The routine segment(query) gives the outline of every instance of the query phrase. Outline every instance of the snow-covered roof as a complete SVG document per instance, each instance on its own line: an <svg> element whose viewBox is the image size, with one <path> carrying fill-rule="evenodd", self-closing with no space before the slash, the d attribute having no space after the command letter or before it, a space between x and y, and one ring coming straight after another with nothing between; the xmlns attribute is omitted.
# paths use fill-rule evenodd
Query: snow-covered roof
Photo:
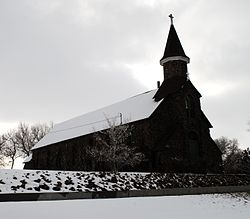
<svg viewBox="0 0 250 219"><path fill-rule="evenodd" d="M32 153L30 153L30 155L23 160L23 163L27 163L32 160Z"/></svg>
<svg viewBox="0 0 250 219"><path fill-rule="evenodd" d="M82 115L58 124L34 146L32 150L66 140L89 134L94 132L103 130L108 128L107 119L118 124L120 124L122 118L122 123L124 124L148 118L155 110L159 105L161 101L156 102L153 98L157 90L156 89L132 97L120 102L111 105L89 113Z"/></svg>

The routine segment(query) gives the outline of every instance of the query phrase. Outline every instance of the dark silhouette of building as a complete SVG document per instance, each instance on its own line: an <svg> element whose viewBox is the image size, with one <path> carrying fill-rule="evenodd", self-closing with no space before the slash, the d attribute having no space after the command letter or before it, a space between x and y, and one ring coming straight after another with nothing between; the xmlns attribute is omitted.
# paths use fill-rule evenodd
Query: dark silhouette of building
<svg viewBox="0 0 250 219"><path fill-rule="evenodd" d="M33 156L31 160L25 164L25 168L35 169L68 170L106 170L105 166L88 157L84 148L94 144L94 133L107 128L105 118L116 119L120 122L133 125L133 130L131 138L131 142L138 147L138 151L142 151L145 154L146 158L141 164L133 168L126 168L123 170L140 171L188 172L198 173L221 172L221 152L211 137L209 129L213 127L201 109L200 102L201 95L188 78L187 69L187 65L190 60L184 51L177 34L171 18L171 24L165 49L164 54L160 62L163 67L164 79L159 88L133 97L123 101L90 113L80 116L57 125L32 149Z"/></svg>

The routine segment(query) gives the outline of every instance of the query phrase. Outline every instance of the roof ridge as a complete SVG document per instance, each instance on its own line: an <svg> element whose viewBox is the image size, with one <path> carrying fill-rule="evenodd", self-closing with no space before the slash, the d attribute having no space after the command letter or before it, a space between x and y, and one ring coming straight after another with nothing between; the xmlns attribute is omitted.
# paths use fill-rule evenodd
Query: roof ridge
<svg viewBox="0 0 250 219"><path fill-rule="evenodd" d="M86 115L92 113L93 113L100 110L111 106L120 103L129 99L131 99L144 94L157 90L158 89L155 89L151 90L135 95L119 101L117 102L115 102L111 104L98 108L92 111L89 111L85 113L71 118L72 119L67 119L66 121L55 124L56 125L66 122L70 120L75 119L84 115Z"/></svg>
<svg viewBox="0 0 250 219"><path fill-rule="evenodd" d="M59 142L90 134L96 132L107 129L107 119L115 119L120 118L122 123L125 124L131 123L140 120L148 118L155 110L159 105L161 101L155 102L153 98L157 90L150 90L123 100L101 108L94 111L83 114L55 125L53 129L40 141L35 145L33 149L36 149L41 147L46 146ZM120 125L120 119L119 122Z"/></svg>

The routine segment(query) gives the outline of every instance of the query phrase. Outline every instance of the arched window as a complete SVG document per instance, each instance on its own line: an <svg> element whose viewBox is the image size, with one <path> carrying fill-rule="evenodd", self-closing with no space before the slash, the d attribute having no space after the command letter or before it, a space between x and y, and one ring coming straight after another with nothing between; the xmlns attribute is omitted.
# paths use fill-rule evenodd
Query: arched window
<svg viewBox="0 0 250 219"><path fill-rule="evenodd" d="M191 95L187 95L185 101L187 116L187 117L192 118L196 117L195 116L195 103L194 99Z"/></svg>
<svg viewBox="0 0 250 219"><path fill-rule="evenodd" d="M197 160L199 158L200 154L200 147L198 135L193 131L189 132L189 155L191 160Z"/></svg>

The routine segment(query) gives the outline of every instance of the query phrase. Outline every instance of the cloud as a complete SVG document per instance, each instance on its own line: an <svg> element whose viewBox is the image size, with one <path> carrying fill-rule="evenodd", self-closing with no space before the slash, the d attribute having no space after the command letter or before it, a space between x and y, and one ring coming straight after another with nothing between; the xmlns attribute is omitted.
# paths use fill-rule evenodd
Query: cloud
<svg viewBox="0 0 250 219"><path fill-rule="evenodd" d="M168 14L173 13L175 26L185 51L191 59L189 67L190 77L195 86L203 95L202 101L204 110L214 125L214 136L225 135L242 138L242 144L250 146L250 142L245 137L250 134L244 131L250 116L248 96L250 92L250 83L248 59L248 52L250 48L250 21L249 17L250 5L248 0L230 1L201 0L197 1L133 0L124 1L106 0L28 0L20 1L0 1L0 24L1 28L0 43L0 69L1 83L0 90L2 103L0 113L0 124L21 121L34 123L48 121L59 122L109 104L147 90L156 88L156 80L162 80L162 70L159 64L165 45L169 26Z"/></svg>

